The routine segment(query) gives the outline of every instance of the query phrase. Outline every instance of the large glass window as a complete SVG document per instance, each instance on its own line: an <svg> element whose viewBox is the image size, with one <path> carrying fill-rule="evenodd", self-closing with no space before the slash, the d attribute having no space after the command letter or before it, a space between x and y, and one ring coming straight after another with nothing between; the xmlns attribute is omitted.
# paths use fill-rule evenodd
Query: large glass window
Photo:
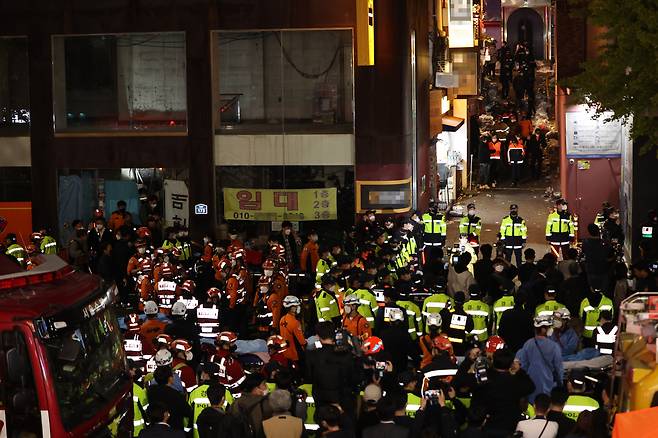
<svg viewBox="0 0 658 438"><path fill-rule="evenodd" d="M214 93L216 127L221 134L340 133L353 133L353 63L352 34L350 30L305 30L301 31L228 32L219 32L214 35L213 43L215 66L213 72L215 80Z"/></svg>
<svg viewBox="0 0 658 438"><path fill-rule="evenodd" d="M29 99L29 87L27 37L0 37L0 136L15 135L28 135L30 122Z"/></svg>
<svg viewBox="0 0 658 438"><path fill-rule="evenodd" d="M154 33L150 34L127 34L53 37L53 50L54 68L53 75L55 126L56 132L100 132L127 131L134 133L151 132L185 132L187 124L186 67L185 33Z"/></svg>

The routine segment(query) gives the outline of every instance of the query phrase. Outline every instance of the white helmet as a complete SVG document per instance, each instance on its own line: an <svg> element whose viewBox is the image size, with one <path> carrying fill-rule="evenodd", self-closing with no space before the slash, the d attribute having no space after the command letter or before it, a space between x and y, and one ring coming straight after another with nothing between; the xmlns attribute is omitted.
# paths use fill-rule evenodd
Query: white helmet
<svg viewBox="0 0 658 438"><path fill-rule="evenodd" d="M539 315L534 318L534 327L538 328L541 327L549 327L553 326L553 316L551 315Z"/></svg>
<svg viewBox="0 0 658 438"><path fill-rule="evenodd" d="M396 308L390 308L389 313L389 317L391 321L404 321L405 317L404 311L402 309Z"/></svg>
<svg viewBox="0 0 658 438"><path fill-rule="evenodd" d="M147 315L156 315L158 312L158 306L155 302L155 301L150 300L152 301L146 301L144 305L144 313Z"/></svg>
<svg viewBox="0 0 658 438"><path fill-rule="evenodd" d="M185 316L187 311L187 307L185 303L181 301L176 301L173 305L171 309L171 315L174 316Z"/></svg>
<svg viewBox="0 0 658 438"><path fill-rule="evenodd" d="M442 318L440 314L438 313L429 313L427 316L426 320L426 324L429 326L433 326L440 327L442 324Z"/></svg>
<svg viewBox="0 0 658 438"><path fill-rule="evenodd" d="M343 303L345 305L357 305L357 307L360 303L359 299L356 294L352 294L348 295L344 298Z"/></svg>
<svg viewBox="0 0 658 438"><path fill-rule="evenodd" d="M289 295L284 298L283 303L283 307L285 308L289 308L297 306L301 306L301 302L298 297L297 297L293 295Z"/></svg>
<svg viewBox="0 0 658 438"><path fill-rule="evenodd" d="M570 311L566 308L560 308L553 313L553 317L556 319L560 319L569 320L571 317Z"/></svg>
<svg viewBox="0 0 658 438"><path fill-rule="evenodd" d="M170 351L166 349L163 349L158 351L155 355L155 362L158 367L161 366L166 366L171 365L173 361L173 357Z"/></svg>

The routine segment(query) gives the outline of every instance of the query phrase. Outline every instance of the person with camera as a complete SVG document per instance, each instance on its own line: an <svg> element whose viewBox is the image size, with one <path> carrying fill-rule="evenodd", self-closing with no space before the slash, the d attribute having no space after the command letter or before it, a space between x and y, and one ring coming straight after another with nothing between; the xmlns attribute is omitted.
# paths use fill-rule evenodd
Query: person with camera
<svg viewBox="0 0 658 438"><path fill-rule="evenodd" d="M424 390L420 406L416 413L411 429L410 437L427 436L439 436L442 438L457 438L458 434L458 425L455 419L455 411L465 409L461 403L456 397L454 389L448 384L439 380L435 380L427 383L427 387L432 389ZM455 410L451 409L447 404L449 400L455 408Z"/></svg>
<svg viewBox="0 0 658 438"><path fill-rule="evenodd" d="M378 317L381 315L382 324L380 325L379 336L386 347L387 353L390 354L394 373L397 373L407 368L408 358L411 358L412 362L417 365L419 361L420 355L418 344L413 341L408 330L408 324L404 310L399 307L394 305L395 301L386 304L378 313Z"/></svg>
<svg viewBox="0 0 658 438"><path fill-rule="evenodd" d="M347 412L351 414L355 411L354 402L354 391L360 380L355 365L355 361L350 351L336 347L336 331L334 325L329 320L317 324L316 330L319 340L319 348L308 352L306 364L306 382L312 384L312 395L316 405L338 404Z"/></svg>
<svg viewBox="0 0 658 438"><path fill-rule="evenodd" d="M535 386L526 372L521 369L518 363L514 361L514 354L509 349L501 349L494 352L492 367L487 370L487 382L474 388L471 406L472 410L482 406L490 418L484 427L489 437L496 438L505 438L513 433L518 422L522 418L521 401L534 391Z"/></svg>
<svg viewBox="0 0 658 438"><path fill-rule="evenodd" d="M391 360L391 354L385 351L383 343L381 339L375 336L371 336L365 340L361 346L361 351L363 355L362 368L365 384L375 383L381 387L383 391L389 391L396 387L396 382L393 364Z"/></svg>

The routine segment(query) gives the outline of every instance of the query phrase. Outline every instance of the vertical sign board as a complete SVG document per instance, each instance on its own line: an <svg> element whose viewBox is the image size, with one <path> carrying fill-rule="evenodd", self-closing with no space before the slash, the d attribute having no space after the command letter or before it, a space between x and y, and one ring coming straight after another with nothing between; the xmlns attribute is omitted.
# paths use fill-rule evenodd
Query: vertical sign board
<svg viewBox="0 0 658 438"><path fill-rule="evenodd" d="M374 0L356 0L357 16L357 23L356 27L357 39L357 66L371 66L375 64L374 59L374 30L375 26L374 19Z"/></svg>
<svg viewBox="0 0 658 438"><path fill-rule="evenodd" d="M448 38L449 48L470 48L474 46L474 28L473 23L472 0L449 0L448 17Z"/></svg>
<svg viewBox="0 0 658 438"><path fill-rule="evenodd" d="M165 202L164 210L165 212L165 220L166 226L182 225L187 227L189 223L189 195L187 186L185 181L175 180L169 180L164 180Z"/></svg>

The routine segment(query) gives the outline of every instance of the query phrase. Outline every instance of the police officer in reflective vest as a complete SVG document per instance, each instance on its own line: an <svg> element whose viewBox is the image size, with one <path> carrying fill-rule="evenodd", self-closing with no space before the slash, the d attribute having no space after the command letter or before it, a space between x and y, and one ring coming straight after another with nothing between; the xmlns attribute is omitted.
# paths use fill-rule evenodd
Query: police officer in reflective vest
<svg viewBox="0 0 658 438"><path fill-rule="evenodd" d="M595 346L602 355L610 355L614 353L618 330L618 328L612 320L612 312L607 310L600 312L599 324L595 330Z"/></svg>
<svg viewBox="0 0 658 438"><path fill-rule="evenodd" d="M481 300L482 294L479 285L474 284L469 287L470 300L464 304L464 311L473 318L473 329L469 332L469 336L472 337L478 341L486 341L489 336L489 331L491 316L491 307Z"/></svg>
<svg viewBox="0 0 658 438"><path fill-rule="evenodd" d="M554 286L548 285L545 290L544 295L545 302L537 306L535 310L535 316L553 316L555 311L567 307L560 303L555 300L557 292Z"/></svg>
<svg viewBox="0 0 658 438"><path fill-rule="evenodd" d="M551 251L558 257L562 251L563 258L566 251L575 237L575 223L574 218L568 210L568 205L566 200L562 199L557 199L555 210L548 215L546 226L546 238L551 246Z"/></svg>
<svg viewBox="0 0 658 438"><path fill-rule="evenodd" d="M423 323L422 314L420 308L414 303L410 301L406 300L398 300L396 303L398 306L405 310L407 322L408 322L408 331L411 338L415 341L420 336L422 336L423 330Z"/></svg>
<svg viewBox="0 0 658 438"><path fill-rule="evenodd" d="M493 303L493 310L495 325L495 332L497 333L503 313L507 310L513 309L515 304L515 299L510 290L506 290L504 295Z"/></svg>
<svg viewBox="0 0 658 438"><path fill-rule="evenodd" d="M461 236L466 236L468 242L477 254L479 246L480 235L482 226L482 222L480 217L476 215L476 208L474 203L470 203L467 207L468 214L461 219L459 225L459 232Z"/></svg>
<svg viewBox="0 0 658 438"><path fill-rule="evenodd" d="M220 367L217 363L211 362L207 362L200 365L200 370L198 378L199 384L194 390L189 393L188 400L193 413L193 434L194 438L199 438L199 434L197 424L197 420L202 411L206 408L210 406L210 402L207 396L207 391L210 385L220 385L219 380ZM225 407L233 403L233 395L225 388Z"/></svg>
<svg viewBox="0 0 658 438"><path fill-rule="evenodd" d="M6 237L6 246L7 248L5 253L6 255L14 258L18 263L23 264L27 255L26 250L20 245L17 242L16 234L12 233L8 233Z"/></svg>
<svg viewBox="0 0 658 438"><path fill-rule="evenodd" d="M569 418L575 421L577 420L580 413L586 410L593 411L599 408L599 403L593 398L583 395L586 388L586 380L587 378L583 370L575 369L570 372L569 379L567 385L570 394L566 402L562 413Z"/></svg>
<svg viewBox="0 0 658 438"><path fill-rule="evenodd" d="M593 289L589 296L582 300L580 307L579 314L584 324L583 336L585 343L589 346L593 346L593 334L599 324L599 320L601 312L606 310L612 312L613 308L613 302L607 297L602 294L601 290L597 289Z"/></svg>
<svg viewBox="0 0 658 438"><path fill-rule="evenodd" d="M434 201L430 201L428 212L422 215L422 219L424 226L424 233L423 240L425 248L425 254L426 258L425 263L432 261L439 257L440 253L440 249L444 246L447 234L447 229L444 215L438 211L438 206Z"/></svg>
<svg viewBox="0 0 658 438"><path fill-rule="evenodd" d="M527 239L527 228L524 219L518 215L518 204L510 204L510 214L502 219L500 229L501 238L505 248L504 252L506 261L511 262L512 253L514 253L517 267L522 265L522 251Z"/></svg>
<svg viewBox="0 0 658 438"><path fill-rule="evenodd" d="M340 312L339 307L335 293L337 286L336 281L333 276L326 274L321 281L321 289L315 293L315 304L317 316L319 322L329 321L333 321L336 325L340 324Z"/></svg>
<svg viewBox="0 0 658 438"><path fill-rule="evenodd" d="M451 309L454 305L454 300L448 295L444 291L442 287L437 285L432 288L432 294L424 300L422 308L422 315L426 318L433 313L439 313L446 308Z"/></svg>
<svg viewBox="0 0 658 438"><path fill-rule="evenodd" d="M442 329L447 335L449 340L452 344L456 356L463 356L466 350L465 342L468 333L472 331L474 327L473 318L464 311L465 296L464 292L459 291L455 293L454 300L455 305L453 309L444 308L440 313L442 320Z"/></svg>
<svg viewBox="0 0 658 438"><path fill-rule="evenodd" d="M146 390L144 388L134 381L133 384L133 437L137 437L141 431L146 426L145 415L149 404ZM131 365L130 374L135 372ZM137 376L136 375L132 378L135 380Z"/></svg>

